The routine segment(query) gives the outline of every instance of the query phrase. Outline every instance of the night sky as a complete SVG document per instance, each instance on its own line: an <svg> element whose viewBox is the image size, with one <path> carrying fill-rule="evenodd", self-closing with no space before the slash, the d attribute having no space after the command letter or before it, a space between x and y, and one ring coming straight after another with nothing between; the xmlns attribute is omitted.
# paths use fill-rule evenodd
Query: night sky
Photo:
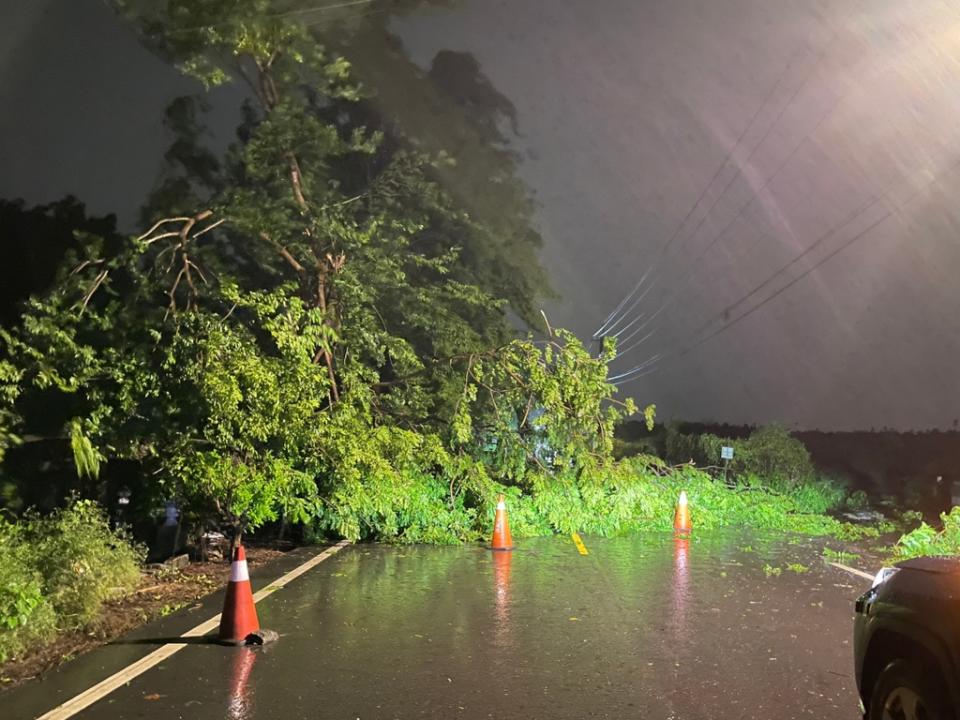
<svg viewBox="0 0 960 720"><path fill-rule="evenodd" d="M960 6L939 0L795 0L464 0L450 8L426 10L391 22L410 58L425 69L440 49L472 53L493 85L516 109L517 133L509 133L523 177L537 201L545 264L561 297L544 305L551 322L587 338L647 271L649 292L615 331L647 312L625 332L645 341L616 361L615 371L625 371L661 353L651 372L623 386L622 392L658 405L660 417L758 423L776 421L798 428L845 429L950 427L960 415L960 333ZM100 0L15 0L0 11L0 196L43 203L73 192L95 213L117 212L123 227L132 230L138 208L156 177L167 142L161 114L172 97L201 90L146 51ZM227 140L241 94L229 87L211 96L215 145ZM758 308L752 309L822 261L822 265ZM810 247L808 253L778 276L773 274ZM759 292L733 305L772 276Z"/></svg>

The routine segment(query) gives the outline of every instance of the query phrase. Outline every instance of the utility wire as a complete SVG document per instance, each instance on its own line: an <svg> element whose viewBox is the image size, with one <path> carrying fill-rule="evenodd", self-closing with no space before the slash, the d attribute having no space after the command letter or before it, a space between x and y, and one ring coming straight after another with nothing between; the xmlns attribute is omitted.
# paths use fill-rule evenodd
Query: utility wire
<svg viewBox="0 0 960 720"><path fill-rule="evenodd" d="M721 174L762 112L767 106L779 88L786 74L793 62L792 57L780 74L777 81L753 114L750 120L738 137L735 143L715 172L698 196L674 231L659 251L657 256L631 291L627 294L607 317L602 325L593 334L593 339L599 339L604 334L618 325L620 320L613 322L615 317L634 296L640 289L652 271L662 259ZM628 315L637 304L636 302L624 312L624 316ZM637 300L642 300L646 293Z"/></svg>
<svg viewBox="0 0 960 720"><path fill-rule="evenodd" d="M759 108L722 164L687 215L674 233L662 248L654 262L631 293L631 297L638 290L651 270L658 267L666 253L706 194L722 170L726 168L743 138L752 126L756 119L776 92L793 63L791 58L774 87ZM783 106L760 140L756 143L745 161L740 164L707 210L702 216L688 239L694 238L707 219L732 185L743 173L742 167L748 166L755 154L766 141L773 130L799 93L806 85L814 70L822 59L823 52L806 77ZM594 335L606 333L615 328L632 310L647 293L645 293L623 313L618 321L606 327ZM647 292L656 284L656 278L648 288Z"/></svg>
<svg viewBox="0 0 960 720"><path fill-rule="evenodd" d="M345 2L326 4L273 13L265 13L263 17L270 19L289 17L314 13L320 13L379 2L379 0L349 0ZM230 26L235 23L227 21L228 22L213 22L190 27L178 28L145 34L150 37L161 37L169 35L176 35L193 32L210 28L217 28ZM320 21L312 21L306 24L315 24Z"/></svg>
<svg viewBox="0 0 960 720"><path fill-rule="evenodd" d="M863 229L842 243L827 255L766 298L709 334L685 346L660 354L656 359L651 358L625 372L609 378L616 384L624 384L656 370L654 366L667 357L673 356L680 358L690 353L718 335L723 333L791 288L813 272L845 250L895 214L899 214L902 210L920 195L939 181L940 177L955 171L960 165L960 158L941 172L932 175L930 179L920 185L895 207L886 207L881 215ZM775 277L783 272L811 250L812 246L779 269L763 283L728 308L736 307ZM834 234L871 208L881 202L890 192L889 190L884 196L872 202L855 216L817 240L813 245L818 245L826 237ZM702 327L706 327L728 314L729 309L725 309L713 317ZM695 337L699 330L690 337Z"/></svg>
<svg viewBox="0 0 960 720"><path fill-rule="evenodd" d="M833 31L830 40L823 44L823 48L819 53L816 61L804 78L802 82L788 100L743 164L739 166L737 171L730 179L704 215L688 239L693 239L713 210L724 196L726 192L735 180L743 173L742 168L748 165L754 155L766 141L772 131L777 125L800 92L806 87L814 73L826 56L828 48L838 36L838 28L844 24L840 22ZM646 271L637 285L607 319L601 329L592 336L596 339L617 326L639 303L649 292L656 283L656 278L648 289L623 313L621 318L611 325L610 320L636 292L662 257L668 247L675 238L716 178L732 156L737 146L735 146L693 207L689 212L661 252L654 264ZM762 187L760 191L766 188L767 184L780 172L808 138L817 131L824 120L834 111L832 107L818 123L816 127L802 139L773 175L769 177ZM739 218L744 210L757 198L755 196L743 205L731 221L708 245L700 257L702 257ZM751 121L751 125L759 113L780 86L787 72L794 62L792 58L782 72L773 90L755 114ZM666 308L662 306L640 327L643 328ZM631 347L617 353L617 357L631 349ZM618 337L622 330L613 336ZM746 129L740 139L746 134Z"/></svg>
<svg viewBox="0 0 960 720"><path fill-rule="evenodd" d="M678 296L683 283L691 276L697 265L737 222L742 216L746 209L755 203L761 195L797 154L800 149L814 136L825 121L833 114L839 102L839 98L825 114L821 117L816 126L799 141L778 167L773 174L769 176L752 196L741 206L739 210L723 228L717 233L688 265L684 273L672 284L672 288L665 299L651 317L641 325L638 331L644 328L672 304ZM617 351L617 357L627 354L631 350L636 347L637 343ZM626 343L629 338L624 338L622 342ZM619 333L613 336L618 337Z"/></svg>

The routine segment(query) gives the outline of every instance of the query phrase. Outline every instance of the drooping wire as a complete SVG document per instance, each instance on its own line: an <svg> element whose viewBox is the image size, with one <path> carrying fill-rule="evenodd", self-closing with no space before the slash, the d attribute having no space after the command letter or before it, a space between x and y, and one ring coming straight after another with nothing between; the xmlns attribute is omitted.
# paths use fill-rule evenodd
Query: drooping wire
<svg viewBox="0 0 960 720"><path fill-rule="evenodd" d="M957 159L941 172L932 175L929 180L919 186L895 207L886 207L881 215L868 225L772 294L705 336L695 339L700 330L695 331L688 342L651 358L629 370L608 379L615 384L621 385L655 371L658 364L667 357L683 357L717 336L725 332L787 291L894 215L899 213L926 190L938 182L941 177L960 168L960 159ZM811 251L812 245L779 269L759 285L733 304L710 318L702 327L706 327L729 314L729 308L735 308ZM862 215L891 193L891 189L839 226L815 241L814 245L818 245L825 238L835 234Z"/></svg>
<svg viewBox="0 0 960 720"><path fill-rule="evenodd" d="M347 0L340 2L322 4L290 10L271 13L265 13L263 17L270 19L298 16L316 13L321 13L380 2L380 0ZM180 35L212 28L226 27L232 25L234 21L223 21L187 27L169 29L162 32L144 33L149 37L161 37L167 35ZM305 24L310 25L318 24L322 21L312 21ZM358 17L370 13L361 13ZM389 8L383 8L379 11L384 11ZM346 18L333 18L337 20Z"/></svg>
<svg viewBox="0 0 960 720"><path fill-rule="evenodd" d="M745 160L738 167L702 216L688 239L694 239L709 216L724 197L731 186L743 173L743 168L748 166L753 157L764 144L787 110L806 85L823 57L823 51L820 56L802 82L782 107L779 112ZM677 237L691 215L721 172L728 164L740 142L781 84L787 72L794 62L792 58L788 63L775 86L753 117L733 148L696 203L658 254L654 262L631 293L635 293L652 270L658 267L660 262L665 256L667 251ZM640 296L621 316L618 321L604 328L602 333L608 333L618 325L639 303L644 296ZM655 277L648 288L647 293L657 281Z"/></svg>
<svg viewBox="0 0 960 720"><path fill-rule="evenodd" d="M767 106L780 86L793 61L791 57L768 94L760 104L726 156L673 232L633 289L626 294L593 335L593 339L598 339L617 326L623 317L627 316L644 296L646 292L624 312L620 318L614 319L641 288L650 274L657 266L683 229L732 158L762 112Z"/></svg>
<svg viewBox="0 0 960 720"><path fill-rule="evenodd" d="M750 154L730 179L705 213L689 238L693 240L713 210L724 196L735 180L743 174L743 167L748 165L754 155L766 141L770 134L780 121L787 110L802 90L806 87L814 73L826 56L828 48L837 37L838 29L845 23L838 23L832 33L830 39L823 46L815 62L798 87L784 105L761 139L754 147ZM705 194L736 149L736 145L710 182L675 232L654 263L644 274L637 285L605 322L601 329L606 333L615 328L642 300L656 284L656 278L643 294L623 314L617 321L610 325L610 320L639 288L662 257L666 249L675 238ZM820 125L831 115L836 104L821 119L815 128L802 139L773 175L768 178L758 192L743 205L734 217L710 242L694 263L713 247L716 243L739 218L745 209L755 201L758 193L763 191L793 157L806 140L819 129ZM774 89L761 106L764 107L779 86L793 62L793 57L782 72ZM644 322L640 329L645 327L664 310L666 306L662 305L648 320ZM629 351L635 345L617 352L618 357ZM595 339L602 336L599 330L593 335ZM751 121L751 125L759 113L759 108ZM613 336L618 337L622 330ZM675 287L673 295L677 294ZM746 134L745 130L740 139ZM855 12L856 8L850 12Z"/></svg>
<svg viewBox="0 0 960 720"><path fill-rule="evenodd" d="M739 209L727 224L708 242L694 259L687 265L686 269L680 277L672 283L672 288L656 311L639 327L638 331L644 328L671 305L679 295L683 285L692 274L697 265L737 222L746 210L756 202L760 196L784 169L796 155L800 148L815 135L824 122L833 114L839 101L838 99L820 119L812 130L804 136L800 140L777 168ZM636 344L617 350L616 358L626 354L638 344ZM622 342L627 342L628 338L624 338ZM613 335L618 338L618 333Z"/></svg>

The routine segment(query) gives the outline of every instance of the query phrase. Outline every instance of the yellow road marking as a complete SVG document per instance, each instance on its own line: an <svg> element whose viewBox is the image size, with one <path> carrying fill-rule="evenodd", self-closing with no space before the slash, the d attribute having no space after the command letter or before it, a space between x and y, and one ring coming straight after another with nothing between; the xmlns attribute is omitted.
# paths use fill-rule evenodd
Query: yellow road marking
<svg viewBox="0 0 960 720"><path fill-rule="evenodd" d="M575 545L576 545L577 549L581 555L589 555L588 551L578 533L574 532L571 536Z"/></svg>
<svg viewBox="0 0 960 720"><path fill-rule="evenodd" d="M186 646L182 643L164 645L102 681L39 717L38 720L65 720L73 716L181 650ZM258 602L271 593L285 586L290 582L335 553L351 542L345 540L331 547L295 568L253 595L254 602ZM179 637L185 638L202 636L219 627L220 613L214 617L189 630Z"/></svg>

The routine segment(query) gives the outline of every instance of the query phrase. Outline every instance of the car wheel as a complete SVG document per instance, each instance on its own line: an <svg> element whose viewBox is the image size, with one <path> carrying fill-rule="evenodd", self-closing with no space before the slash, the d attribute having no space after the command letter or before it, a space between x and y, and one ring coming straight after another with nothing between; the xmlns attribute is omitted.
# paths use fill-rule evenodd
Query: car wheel
<svg viewBox="0 0 960 720"><path fill-rule="evenodd" d="M945 691L936 680L936 674L925 667L922 662L903 659L897 659L887 665L881 673L874 687L871 697L868 720L948 720L954 716L950 711Z"/></svg>

